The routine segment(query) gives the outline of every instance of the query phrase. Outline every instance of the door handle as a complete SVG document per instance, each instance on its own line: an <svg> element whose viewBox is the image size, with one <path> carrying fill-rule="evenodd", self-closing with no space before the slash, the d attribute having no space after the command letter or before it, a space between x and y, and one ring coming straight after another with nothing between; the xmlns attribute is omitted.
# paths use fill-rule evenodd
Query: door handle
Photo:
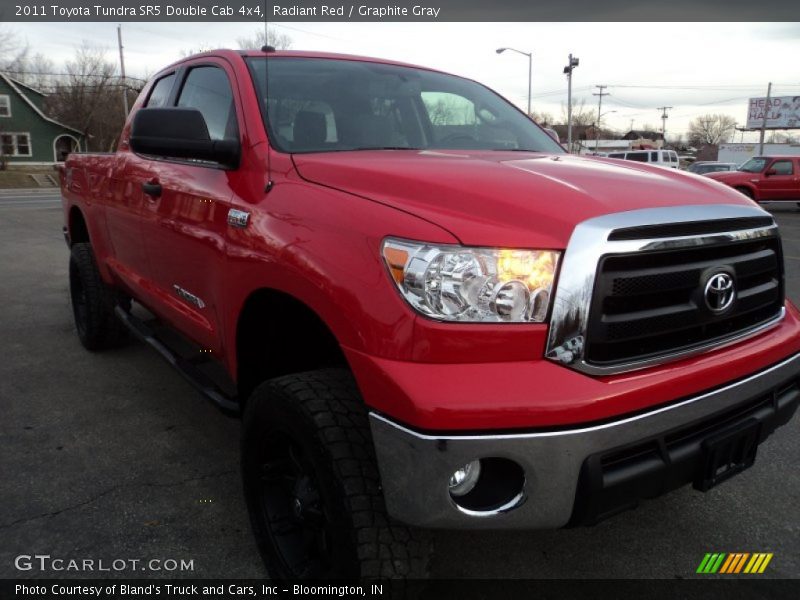
<svg viewBox="0 0 800 600"><path fill-rule="evenodd" d="M152 180L142 184L142 189L145 194L154 198L161 196L162 192L162 187L160 183L156 180Z"/></svg>

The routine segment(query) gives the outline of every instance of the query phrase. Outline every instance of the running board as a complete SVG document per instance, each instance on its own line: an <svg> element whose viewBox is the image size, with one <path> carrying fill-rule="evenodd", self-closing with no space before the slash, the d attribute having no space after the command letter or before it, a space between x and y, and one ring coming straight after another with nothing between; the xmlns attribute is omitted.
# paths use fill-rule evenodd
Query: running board
<svg viewBox="0 0 800 600"><path fill-rule="evenodd" d="M206 398L226 413L238 415L240 411L240 406L236 398L231 398L220 390L216 384L190 361L178 355L158 339L152 329L145 323L118 305L115 309L116 315L137 338L151 346L193 386Z"/></svg>

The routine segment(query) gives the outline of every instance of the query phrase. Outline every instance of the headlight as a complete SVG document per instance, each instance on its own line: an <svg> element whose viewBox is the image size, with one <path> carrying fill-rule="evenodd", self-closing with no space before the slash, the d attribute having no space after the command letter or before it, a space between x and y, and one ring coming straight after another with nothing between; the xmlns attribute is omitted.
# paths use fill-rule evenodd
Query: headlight
<svg viewBox="0 0 800 600"><path fill-rule="evenodd" d="M390 273L402 295L416 310L434 319L463 322L543 322L547 314L560 253L556 251L479 248L427 244L389 238L384 241L382 252Z"/></svg>

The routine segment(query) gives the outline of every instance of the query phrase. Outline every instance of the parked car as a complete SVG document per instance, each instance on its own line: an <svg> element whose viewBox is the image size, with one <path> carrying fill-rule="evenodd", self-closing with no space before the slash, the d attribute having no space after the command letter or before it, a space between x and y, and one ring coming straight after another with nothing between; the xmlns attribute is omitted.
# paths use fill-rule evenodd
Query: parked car
<svg viewBox="0 0 800 600"><path fill-rule="evenodd" d="M663 167L678 169L679 164L677 152L670 150L635 150L633 151L607 153L609 158L613 158L641 162Z"/></svg>
<svg viewBox="0 0 800 600"><path fill-rule="evenodd" d="M692 164L687 167L685 171L697 174L706 174L715 172L736 171L738 166L736 163L728 163L712 161L700 161Z"/></svg>
<svg viewBox="0 0 800 600"><path fill-rule="evenodd" d="M705 491L753 465L757 446L795 413L800 397L800 312L785 298L780 236L772 216L733 190L653 164L571 156L512 104L478 83L436 71L378 59L269 49L261 51L213 51L183 59L157 72L140 93L112 154L70 154L61 172L71 302L78 337L85 348L95 352L123 343L128 333L152 346L209 400L243 420L241 475L257 544L272 577L422 577L427 573L432 529L536 529L591 524L686 484Z"/></svg>
<svg viewBox="0 0 800 600"><path fill-rule="evenodd" d="M800 201L800 157L792 156L764 156L751 158L740 166L737 171L710 173L708 177L720 182L727 184L752 199L759 201Z"/></svg>

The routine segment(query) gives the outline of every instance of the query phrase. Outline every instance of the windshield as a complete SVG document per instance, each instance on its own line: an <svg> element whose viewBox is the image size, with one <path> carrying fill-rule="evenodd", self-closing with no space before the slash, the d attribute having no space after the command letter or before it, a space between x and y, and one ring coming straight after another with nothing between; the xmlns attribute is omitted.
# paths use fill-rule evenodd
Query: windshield
<svg viewBox="0 0 800 600"><path fill-rule="evenodd" d="M267 69L267 58L249 58L248 62L256 87L272 145L280 151L296 153L378 149L429 149L522 150L563 154L563 148L521 112L499 96L480 84L453 76L418 69L358 61L308 58L276 57L269 60Z"/></svg>
<svg viewBox="0 0 800 600"><path fill-rule="evenodd" d="M751 158L740 166L738 170L746 172L755 173L761 172L764 168L768 159L762 158Z"/></svg>

